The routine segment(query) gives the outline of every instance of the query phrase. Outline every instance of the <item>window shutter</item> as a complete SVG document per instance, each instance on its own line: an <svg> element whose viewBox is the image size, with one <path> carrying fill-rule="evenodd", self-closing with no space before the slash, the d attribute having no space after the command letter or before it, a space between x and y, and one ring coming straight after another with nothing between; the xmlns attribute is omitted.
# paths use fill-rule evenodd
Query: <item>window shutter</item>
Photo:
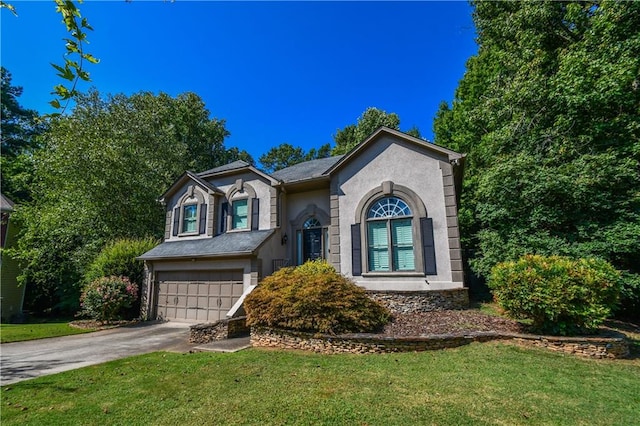
<svg viewBox="0 0 640 426"><path fill-rule="evenodd" d="M254 230L258 230L259 228L259 198L255 198L251 200L252 202L251 225L251 229Z"/></svg>
<svg viewBox="0 0 640 426"><path fill-rule="evenodd" d="M420 221L422 237L423 252L425 273L427 275L437 275L435 252L432 218L421 218Z"/></svg>
<svg viewBox="0 0 640 426"><path fill-rule="evenodd" d="M229 204L228 202L223 202L221 205L221 215L220 232L221 234L226 232L227 220Z"/></svg>
<svg viewBox="0 0 640 426"><path fill-rule="evenodd" d="M178 236L180 217L180 210L177 206L173 211L173 230L172 235L174 236Z"/></svg>
<svg viewBox="0 0 640 426"><path fill-rule="evenodd" d="M351 225L351 233L352 255L352 276L358 276L362 275L361 258L361 238L360 223L355 224Z"/></svg>
<svg viewBox="0 0 640 426"><path fill-rule="evenodd" d="M208 204L204 203L200 205L200 217L199 230L199 234L205 234L206 232L206 221L207 209L207 205Z"/></svg>

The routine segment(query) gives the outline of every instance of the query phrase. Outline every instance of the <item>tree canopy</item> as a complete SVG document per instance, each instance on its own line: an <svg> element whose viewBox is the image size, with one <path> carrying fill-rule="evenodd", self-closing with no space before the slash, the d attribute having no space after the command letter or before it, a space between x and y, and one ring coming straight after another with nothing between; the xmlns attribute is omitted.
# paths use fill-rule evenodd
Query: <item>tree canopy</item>
<svg viewBox="0 0 640 426"><path fill-rule="evenodd" d="M18 99L22 93L22 87L13 86L11 73L1 66L0 113L1 163L1 185L3 193L16 202L27 201L30 197L30 180L33 172L32 167L31 156L37 147L37 135L41 133L45 127L35 111L26 109L20 105Z"/></svg>
<svg viewBox="0 0 640 426"><path fill-rule="evenodd" d="M347 125L342 129L338 129L334 136L335 146L332 151L332 155L344 154L363 141L382 125L396 130L400 130L400 119L396 113L389 113L374 107L368 107L357 120L357 124ZM417 127L412 127L407 133L417 137L421 137L420 133Z"/></svg>
<svg viewBox="0 0 640 426"><path fill-rule="evenodd" d="M284 168L306 161L329 157L331 153L331 147L328 143L322 146L317 149L313 148L306 152L300 147L295 147L289 143L284 143L272 148L266 153L259 157L259 161L265 171L271 173Z"/></svg>
<svg viewBox="0 0 640 426"><path fill-rule="evenodd" d="M456 91L452 105L442 104L434 122L435 142L468 154L460 217L466 246L477 250L471 266L485 277L494 264L529 253L567 255L577 257L594 256L606 259L628 274L627 281L640 285L640 143L640 3L636 2L475 2L474 19L478 33L479 53L467 61L467 70Z"/></svg>
<svg viewBox="0 0 640 426"><path fill-rule="evenodd" d="M166 94L137 93L131 96L117 95L104 98L96 91L76 97L76 104L71 115L52 118L49 129L41 137L42 147L33 154L35 173L32 190L34 201L20 208L14 216L23 224L23 234L15 254L24 264L22 280L38 289L34 294L42 300L31 301L35 306L52 306L59 302L67 302L72 308L77 302L78 288L84 268L107 241L118 238L159 237L163 234L163 208L155 199L186 170L201 171L239 159L250 159L246 153L224 147L224 139L228 134L224 121L212 118L199 97L191 92L173 97Z"/></svg>

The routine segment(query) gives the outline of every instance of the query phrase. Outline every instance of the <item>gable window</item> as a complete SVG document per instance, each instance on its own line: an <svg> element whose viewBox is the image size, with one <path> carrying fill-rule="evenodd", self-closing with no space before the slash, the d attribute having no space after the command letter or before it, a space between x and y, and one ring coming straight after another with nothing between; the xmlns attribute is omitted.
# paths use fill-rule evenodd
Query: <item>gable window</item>
<svg viewBox="0 0 640 426"><path fill-rule="evenodd" d="M369 209L367 215L368 270L373 271L412 271L416 270L412 225L412 212L408 205L398 197L385 197L375 202Z"/></svg>
<svg viewBox="0 0 640 426"><path fill-rule="evenodd" d="M241 199L239 200L234 200L232 204L232 229L248 229L248 199Z"/></svg>
<svg viewBox="0 0 640 426"><path fill-rule="evenodd" d="M196 204L194 204L183 206L183 212L182 233L193 233L197 232L197 213L198 207Z"/></svg>

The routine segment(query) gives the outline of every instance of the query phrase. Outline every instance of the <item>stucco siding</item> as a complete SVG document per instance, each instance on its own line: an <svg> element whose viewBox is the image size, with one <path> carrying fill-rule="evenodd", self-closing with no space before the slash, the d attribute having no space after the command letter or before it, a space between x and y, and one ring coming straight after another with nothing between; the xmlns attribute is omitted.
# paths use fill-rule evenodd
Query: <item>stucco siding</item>
<svg viewBox="0 0 640 426"><path fill-rule="evenodd" d="M358 283L372 290L390 290L394 289L413 290L424 290L460 287L462 283L454 283L452 279L449 246L449 233L442 172L439 161L448 161L446 157L432 153L391 137L383 137L370 146L356 158L339 170L334 177L338 195L340 240L340 271L348 276L352 275L351 249L351 225L360 220L356 216L359 205L364 195L381 186L383 182L389 181L396 185L403 186L414 192L423 202L427 212L427 216L433 220L434 241L436 253L436 265L437 275L419 276L370 277L362 276L355 277ZM362 247L362 256L366 257L366 247Z"/></svg>
<svg viewBox="0 0 640 426"><path fill-rule="evenodd" d="M271 214L272 204L271 200L272 194L272 188L270 183L252 173L248 172L247 173L235 174L206 180L226 193L235 186L239 178L246 184L250 185L256 193L256 197L260 200L259 211L259 229L271 229Z"/></svg>

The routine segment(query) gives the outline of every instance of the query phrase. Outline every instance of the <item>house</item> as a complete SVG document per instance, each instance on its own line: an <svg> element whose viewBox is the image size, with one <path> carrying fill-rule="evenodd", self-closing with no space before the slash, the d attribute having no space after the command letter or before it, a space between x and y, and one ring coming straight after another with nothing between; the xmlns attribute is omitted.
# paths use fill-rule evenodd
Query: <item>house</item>
<svg viewBox="0 0 640 426"><path fill-rule="evenodd" d="M0 192L0 245L3 249L1 255L0 262L0 317L2 322L8 321L10 322L19 321L22 316L22 310L25 292L25 287L18 285L17 277L19 273L19 266L17 261L9 256L4 249L12 247L17 243L18 232L18 228L15 221L11 221L11 214L14 210L14 203Z"/></svg>
<svg viewBox="0 0 640 426"><path fill-rule="evenodd" d="M283 266L298 265L310 259L325 259L338 270L377 297L395 306L418 305L418 309L431 309L435 305L469 303L464 283L458 230L457 201L462 175L464 155L383 126L345 155L309 161L267 174L241 160L200 173L185 172L160 198L166 207L165 237L163 242L139 258L145 260L146 276L143 292L143 317L208 322L242 314L242 300L263 278Z"/></svg>

